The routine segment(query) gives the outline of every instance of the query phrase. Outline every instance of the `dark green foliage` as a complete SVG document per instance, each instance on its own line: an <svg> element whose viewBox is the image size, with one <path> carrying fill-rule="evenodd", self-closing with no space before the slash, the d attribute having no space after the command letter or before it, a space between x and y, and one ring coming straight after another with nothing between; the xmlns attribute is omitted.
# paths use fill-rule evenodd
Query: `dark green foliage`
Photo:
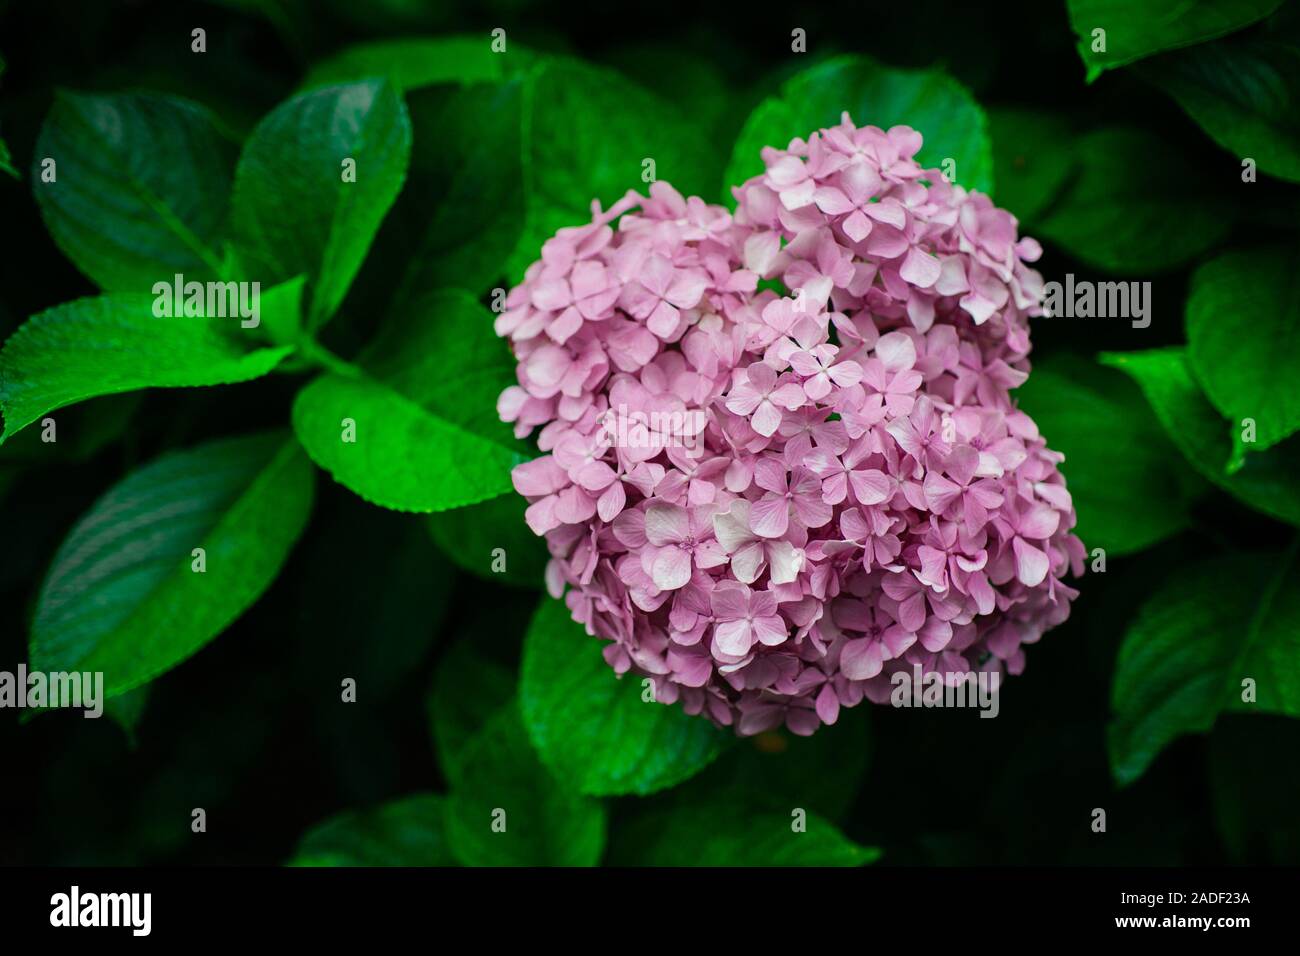
<svg viewBox="0 0 1300 956"><path fill-rule="evenodd" d="M203 5L208 51L192 52L188 11L159 3L0 4L0 341L0 669L102 670L110 720L0 711L0 752L25 775L3 790L0 862L122 864L249 862L303 865L777 865L1300 862L1295 816L1300 705L1300 245L1300 0L1062 0L973 6L953 0L895 10L866 29L864 12L800 11L807 52L794 52L790 24L699 6L649 18L637 37L577 6L233 1ZM774 732L743 741L649 698L641 677L613 675L593 639L546 590L547 547L527 530L509 470L538 451L497 420L496 397L515 381L514 356L493 331L494 311L552 233L647 185L645 161L683 193L731 203L729 187L761 170L759 150L835 122L844 110L860 125L913 124L926 138L920 158L996 198L1044 248L1043 277L1151 282L1151 322L1054 318L1034 322L1034 370L1015 398L1061 453L1089 562L1072 619L1028 651L1029 671L1004 690L999 719L861 705L809 740ZM158 289L184 282L261 282L258 318L158 311ZM208 810L207 838L189 839L192 808ZM1087 828L1097 806L1113 811L1104 839Z"/></svg>

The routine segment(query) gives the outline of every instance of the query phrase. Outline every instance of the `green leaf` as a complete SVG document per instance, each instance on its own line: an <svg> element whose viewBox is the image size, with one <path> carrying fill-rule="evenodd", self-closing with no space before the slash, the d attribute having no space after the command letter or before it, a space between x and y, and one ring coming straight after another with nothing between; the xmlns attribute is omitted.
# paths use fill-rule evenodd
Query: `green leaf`
<svg viewBox="0 0 1300 956"><path fill-rule="evenodd" d="M793 138L806 139L813 131L838 124L845 110L858 126L873 125L885 129L895 125L908 125L921 134L925 143L917 158L925 167L939 167L946 158L955 160L955 180L968 188L989 192L993 185L993 163L986 117L966 87L938 70L909 70L889 68L869 58L857 55L836 57L798 73L783 84L778 94L761 102L751 114L734 145L725 180L726 197L730 202L730 187L763 172L762 147L785 148Z"/></svg>
<svg viewBox="0 0 1300 956"><path fill-rule="evenodd" d="M426 703L430 725L440 765L447 780L454 786L464 780L464 765L468 746L493 716L514 698L517 681L512 671L486 654L478 638L463 638L453 645L440 663Z"/></svg>
<svg viewBox="0 0 1300 956"><path fill-rule="evenodd" d="M1049 447L1066 455L1062 469L1078 515L1077 532L1089 548L1100 547L1112 554L1126 554L1149 547L1185 527L1192 502L1203 486L1189 471L1135 385L1119 373L1078 358L1065 356L1054 361L1037 361L1028 379L1016 392L1019 406L1033 418Z"/></svg>
<svg viewBox="0 0 1300 956"><path fill-rule="evenodd" d="M1189 365L1211 401L1229 420L1234 443L1233 467L1243 462L1245 451L1266 450L1300 428L1300 397L1296 387L1300 380L1300 253L1295 249L1260 249L1227 253L1200 267L1194 274L1186 308ZM1254 442L1241 442L1244 419L1253 419L1256 431Z"/></svg>
<svg viewBox="0 0 1300 956"><path fill-rule="evenodd" d="M791 807L803 807L833 821L844 818L856 798L868 768L871 752L868 709L865 705L852 709L842 709L836 724L819 728L811 737L802 737L779 730L739 740L705 771L680 788L670 792L669 798L686 802L727 800L761 809L778 810L788 814Z"/></svg>
<svg viewBox="0 0 1300 956"><path fill-rule="evenodd" d="M6 173L16 179L21 179L21 175L12 163L12 157L6 142L0 137L0 170Z"/></svg>
<svg viewBox="0 0 1300 956"><path fill-rule="evenodd" d="M1107 731L1112 771L1118 784L1125 785L1137 779L1166 745L1181 734L1206 732L1224 709L1300 715L1300 625L1300 582L1293 548L1285 557L1239 556L1215 559L1189 569L1181 569L1144 604L1121 645L1112 691L1113 719ZM1248 678L1256 699L1244 701Z"/></svg>
<svg viewBox="0 0 1300 956"><path fill-rule="evenodd" d="M549 556L544 539L535 536L524 521L528 501L521 496L512 492L471 506L432 514L427 519L429 532L442 551L460 567L484 579L529 588L543 588L545 569ZM497 548L505 552L500 558L505 568L497 573Z"/></svg>
<svg viewBox="0 0 1300 956"><path fill-rule="evenodd" d="M1125 0L1067 0L1071 25L1079 39L1077 47L1087 69L1087 78L1090 83L1108 69L1113 69L1162 51L1204 42L1242 28L1263 18L1280 6L1282 0ZM1094 51L1093 46L1100 40L1104 40L1104 49ZM1104 30L1104 37L1094 38L1094 30Z"/></svg>
<svg viewBox="0 0 1300 956"><path fill-rule="evenodd" d="M0 406L6 421L2 441L49 412L88 398L152 387L206 386L246 381L269 373L293 350L290 346L263 348L238 316L228 318L180 316L161 318L154 314L155 297L126 293L119 293L74 300L33 316L8 339L0 353ZM261 296L261 311L268 316L298 309L300 284L286 283Z"/></svg>
<svg viewBox="0 0 1300 956"><path fill-rule="evenodd" d="M492 37L485 33L481 35L398 38L357 44L314 66L303 81L303 88L353 82L373 77L386 77L396 89L403 92L438 84L464 84L497 82L521 71L533 60L533 56L511 41L505 53L492 52Z"/></svg>
<svg viewBox="0 0 1300 956"><path fill-rule="evenodd" d="M88 461L105 448L120 440L131 426L133 417L141 405L142 393L136 392L102 397L67 408L57 415L51 441L41 440L46 431L44 426L26 429L6 440L0 448L0 462L31 463L80 463Z"/></svg>
<svg viewBox="0 0 1300 956"><path fill-rule="evenodd" d="M997 108L989 110L989 126L991 131L997 202L1023 222L1033 221L1061 192L1077 166L1077 158L1070 148L1072 135L1069 123L1057 114L1020 108Z"/></svg>
<svg viewBox="0 0 1300 956"><path fill-rule="evenodd" d="M405 177L411 143L411 125L399 93L387 81L373 80L349 85L330 87L295 96L272 111L253 131L238 161L232 203L232 220L245 277L266 283L283 281L304 273L312 278L309 328L319 328L339 307ZM350 181L349 160L354 165L355 179Z"/></svg>
<svg viewBox="0 0 1300 956"><path fill-rule="evenodd" d="M328 373L310 384L298 395L293 408L293 428L312 459L343 485L373 504L399 511L426 512L462 507L500 495L511 489L510 470L525 459L509 449L478 437L429 411L388 386L367 377L352 378ZM355 441L347 432L355 427Z"/></svg>
<svg viewBox="0 0 1300 956"><path fill-rule="evenodd" d="M1279 754L1300 752L1300 722L1269 716L1244 717L1230 713L1219 720L1211 736L1209 750L1210 786L1218 829L1233 865L1256 863L1285 865L1300 857L1300 819L1293 810L1300 802L1300 762L1276 759Z"/></svg>
<svg viewBox="0 0 1300 956"><path fill-rule="evenodd" d="M17 169L12 165L10 152L4 140L0 137L0 169L16 179L20 179L21 177ZM0 56L0 77L4 73L6 66L4 58Z"/></svg>
<svg viewBox="0 0 1300 956"><path fill-rule="evenodd" d="M296 629L303 637L295 675L310 686L337 687L342 676L354 679L368 706L390 700L404 701L413 683L418 690L421 674L446 617L454 608L455 575L419 525L402 515L368 507L353 499L313 524L311 539L296 567L302 572L297 595ZM339 708L338 692L315 697L321 709L342 724L357 724L349 708ZM364 594L364 599L353 601L322 600L323 595ZM356 560L339 561L339 554L352 554Z"/></svg>
<svg viewBox="0 0 1300 956"><path fill-rule="evenodd" d="M606 814L601 802L577 794L559 784L538 761L521 724L516 703L512 700L484 727L466 749L461 776L448 801L447 828L449 842L457 859L466 866L594 866L599 862L605 845Z"/></svg>
<svg viewBox="0 0 1300 956"><path fill-rule="evenodd" d="M308 519L313 494L312 469L295 445L278 432L218 441L164 456L132 473L108 491L73 528L57 553L40 592L31 629L30 656L33 671L104 671L106 695L113 696L139 686L187 659L239 617L272 583ZM205 573L194 572L197 548L204 549Z"/></svg>
<svg viewBox="0 0 1300 956"><path fill-rule="evenodd" d="M439 795L428 793L409 796L363 811L347 811L313 828L303 836L294 856L287 866L380 866L427 867L456 865L447 846L444 824L445 800Z"/></svg>
<svg viewBox="0 0 1300 956"><path fill-rule="evenodd" d="M150 698L151 686L146 684L118 696L110 698L105 702L104 711L123 731L132 750L138 746L137 732Z"/></svg>
<svg viewBox="0 0 1300 956"><path fill-rule="evenodd" d="M1222 200L1200 170L1193 166L1185 155L1152 132L1134 128L1104 128L1085 135L1069 145L1081 165L1078 174L1037 225L1038 233L1090 266L1120 274L1143 274L1175 267L1203 253L1220 241L1229 229L1231 208Z"/></svg>
<svg viewBox="0 0 1300 956"><path fill-rule="evenodd" d="M705 718L689 716L678 706L643 700L643 680L631 674L619 679L601 656L602 641L587 634L583 626L571 620L566 606L560 601L544 599L526 635L520 686L521 709L531 738L546 766L580 792L595 795L647 794L673 786L700 771L716 757L726 737Z"/></svg>
<svg viewBox="0 0 1300 956"><path fill-rule="evenodd" d="M857 867L875 862L881 854L878 848L858 845L843 835L833 824L803 808L791 807L782 811L755 808L731 799L680 805L640 814L615 832L610 861L619 866L721 867L780 866Z"/></svg>
<svg viewBox="0 0 1300 956"><path fill-rule="evenodd" d="M1292 27L1290 33L1280 29L1235 36L1157 58L1142 67L1143 74L1165 90L1215 141L1239 159L1252 158L1265 173L1300 182L1300 35Z"/></svg>
<svg viewBox="0 0 1300 956"><path fill-rule="evenodd" d="M84 274L106 291L141 293L178 273L197 281L216 277L222 269L219 242L229 195L234 148L220 135L214 118L202 105L154 93L83 95L62 91L58 93L35 146L32 186L45 223L56 243ZM45 182L42 165L47 158L54 160L55 182Z"/></svg>
<svg viewBox="0 0 1300 956"><path fill-rule="evenodd" d="M519 281L525 268L539 258L541 245L561 227L589 223L593 198L607 208L631 190L646 191L644 160L654 160L656 178L670 183L684 195L700 195L713 188L720 166L706 137L679 109L614 72L575 60L555 57L546 59L534 72L523 103L524 190L526 206L526 225L506 271L511 280Z"/></svg>
<svg viewBox="0 0 1300 956"><path fill-rule="evenodd" d="M300 392L293 409L294 429L315 462L354 492L373 503L400 511L440 511L485 501L513 490L509 471L527 458L524 447L497 418L496 402L502 388L513 380L510 351L492 332L491 313L462 292L437 292L421 297L418 304L396 316L360 360L362 372L353 377L334 372L317 379ZM355 423L355 441L346 441L345 418Z"/></svg>
<svg viewBox="0 0 1300 956"><path fill-rule="evenodd" d="M1135 352L1101 354L1101 362L1124 371L1138 383L1167 434L1192 466L1204 477L1254 509L1300 528L1300 487L1293 477L1300 472L1300 439L1290 440L1265 453L1250 454L1242 468L1229 476L1222 467L1231 452L1227 423L1217 414L1193 378L1181 346Z"/></svg>
<svg viewBox="0 0 1300 956"><path fill-rule="evenodd" d="M408 264L397 298L399 309L406 298L423 290L454 286L478 294L505 277L506 261L517 246L526 215L521 147L521 120L526 91L525 80L516 80L498 85L479 84L460 89L442 87L413 94L408 101L416 140L407 185L394 214L406 226L402 253Z"/></svg>

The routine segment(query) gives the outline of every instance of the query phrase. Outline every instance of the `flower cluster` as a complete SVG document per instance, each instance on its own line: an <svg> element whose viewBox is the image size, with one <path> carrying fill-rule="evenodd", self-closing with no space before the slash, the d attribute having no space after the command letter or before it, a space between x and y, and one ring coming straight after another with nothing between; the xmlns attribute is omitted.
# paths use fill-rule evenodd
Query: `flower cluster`
<svg viewBox="0 0 1300 956"><path fill-rule="evenodd" d="M610 666L653 678L657 698L749 735L781 725L803 735L837 719L840 707L889 700L892 673L919 667L952 683L978 671L1021 672L1025 646L1065 619L1076 592L1060 578L1081 573L1084 553L1059 461L1008 393L1028 375L1028 316L1040 314L1041 277L1028 266L1042 251L1009 214L914 161L922 137L910 128L856 128L846 115L840 125L763 153L766 171L734 189L735 214L656 182L646 199L632 192L584 226L559 230L510 295L495 327L513 345L519 381L500 396L499 412L523 437L537 429L541 456L515 469L514 487L528 498L527 524L549 544L548 587L604 645Z"/></svg>

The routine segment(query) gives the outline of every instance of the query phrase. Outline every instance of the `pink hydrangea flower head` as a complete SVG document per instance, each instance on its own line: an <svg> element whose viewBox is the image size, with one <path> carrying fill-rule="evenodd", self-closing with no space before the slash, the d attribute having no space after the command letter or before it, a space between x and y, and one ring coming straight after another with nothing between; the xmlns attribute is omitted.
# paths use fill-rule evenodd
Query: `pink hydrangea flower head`
<svg viewBox="0 0 1300 956"><path fill-rule="evenodd" d="M765 172L734 188L735 213L655 182L646 197L631 192L585 225L559 231L508 297L495 326L517 358L517 383L502 394L498 410L522 438L536 432L541 456L515 469L514 487L528 499L527 522L549 547L548 587L604 646L611 667L653 678L657 697L748 736L781 725L800 735L837 720L841 707L889 700L893 673L939 673L946 683L976 672L1021 673L1027 646L1067 617L1076 592L1062 580L1082 573L1084 551L1059 461L1010 393L1029 374L1028 318L1041 313L1037 242L1018 237L1015 217L915 161L922 137L910 128L855 127L846 114L839 125L763 153Z"/></svg>

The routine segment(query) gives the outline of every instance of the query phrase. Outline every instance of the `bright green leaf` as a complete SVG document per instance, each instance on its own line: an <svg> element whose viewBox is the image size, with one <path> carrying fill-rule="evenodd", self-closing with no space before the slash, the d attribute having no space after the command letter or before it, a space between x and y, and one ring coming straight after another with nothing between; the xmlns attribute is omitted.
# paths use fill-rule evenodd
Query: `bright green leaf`
<svg viewBox="0 0 1300 956"><path fill-rule="evenodd" d="M520 702L527 730L545 765L580 792L596 795L646 794L675 785L699 772L717 756L725 736L702 716L688 716L679 706L643 700L643 680L633 675L617 678L601 654L602 642L572 620L563 602L544 598L526 635L520 687Z"/></svg>
<svg viewBox="0 0 1300 956"><path fill-rule="evenodd" d="M1300 470L1300 439L1286 442L1268 452L1249 455L1241 468L1229 476L1223 468L1231 449L1227 423L1220 417L1192 377L1182 348L1165 348L1137 352L1103 353L1101 361L1130 375L1142 389L1151 408L1169 436L1188 462L1203 476L1253 508L1278 519L1300 527L1300 487L1294 477Z"/></svg>
<svg viewBox="0 0 1300 956"><path fill-rule="evenodd" d="M1203 485L1192 475L1147 407L1138 388L1117 372L1080 359L1065 358L1036 362L1029 378L1015 393L1019 406L1033 418L1049 447L1066 455L1062 468L1079 519L1075 531L1089 548L1100 547L1112 554L1127 554L1152 545L1185 527L1191 502Z"/></svg>
<svg viewBox="0 0 1300 956"><path fill-rule="evenodd" d="M216 441L185 451L170 453L135 471L109 490L73 528L54 558L37 601L30 637L31 668L42 671L104 671L105 693L111 696L133 689L182 662L222 632L270 587L308 519L314 494L311 466L287 436L274 433Z"/></svg>
<svg viewBox="0 0 1300 956"><path fill-rule="evenodd" d="M452 866L456 864L449 851L444 830L445 798L428 792L406 797L366 810L345 812L311 829L302 838L289 866L391 866L414 867Z"/></svg>
<svg viewBox="0 0 1300 956"><path fill-rule="evenodd" d="M300 393L293 408L294 429L314 460L362 498L397 511L439 511L482 502L513 490L509 471L527 458L526 449L497 418L496 402L502 388L512 382L510 350L493 334L490 312L462 292L433 292L396 314L359 361L363 371L354 378L333 372L316 380Z"/></svg>
<svg viewBox="0 0 1300 956"><path fill-rule="evenodd" d="M216 277L221 271L220 239L229 197L233 148L219 133L214 117L202 105L154 93L92 95L59 92L35 147L32 186L45 223L57 244L82 272L106 291L140 293L178 274L200 281ZM53 160L54 182L45 181L43 162Z"/></svg>
<svg viewBox="0 0 1300 956"><path fill-rule="evenodd" d="M1078 50L1087 68L1087 78L1090 83L1108 69L1113 69L1162 51L1204 42L1242 28L1267 16L1281 4L1282 0L1126 0L1066 0L1071 23L1078 40Z"/></svg>
<svg viewBox="0 0 1300 956"><path fill-rule="evenodd" d="M402 187L410 152L411 126L400 94L387 81L373 80L350 85L330 87L295 96L272 111L254 130L239 159L235 177L232 217L244 278L269 284L304 274L312 278L309 328L317 328L336 312L361 265L382 220Z"/></svg>
<svg viewBox="0 0 1300 956"><path fill-rule="evenodd" d="M1230 432L1234 440L1234 465L1240 464L1246 451L1264 451L1300 428L1300 273L1300 254L1294 249L1258 249L1228 253L1200 267L1193 277L1186 308L1189 365L1211 401L1230 421ZM1254 441L1241 442L1246 418L1255 422Z"/></svg>
<svg viewBox="0 0 1300 956"><path fill-rule="evenodd" d="M857 126L873 125L885 129L895 125L912 126L925 140L917 159L926 167L939 167L947 159L955 160L955 180L968 188L989 192L993 186L993 162L986 116L963 84L936 70L892 69L864 56L840 56L803 71L784 83L778 94L765 100L751 113L734 146L725 181L726 198L730 201L730 187L764 171L760 152L765 145L784 149L794 137L806 139L813 131L838 124L845 110Z"/></svg>
<svg viewBox="0 0 1300 956"><path fill-rule="evenodd" d="M492 443L440 417L386 385L367 377L351 378L331 373L318 378L300 392L293 407L293 427L313 460L356 494L376 505L400 511L425 512L456 508L486 500L511 490L510 470L525 459L506 447Z"/></svg>
<svg viewBox="0 0 1300 956"><path fill-rule="evenodd" d="M1231 226L1230 209L1215 193L1212 185L1184 154L1152 132L1134 128L1104 128L1072 141L1069 149L1078 156L1080 171L1057 201L1036 224L1037 233L1089 265L1115 273L1134 275L1173 268L1213 247Z"/></svg>
<svg viewBox="0 0 1300 956"><path fill-rule="evenodd" d="M93 397L153 387L207 386L245 381L267 374L293 350L289 347L262 348L253 328L243 329L241 318L156 317L153 296L120 293L74 300L33 316L8 339L0 353L0 406L5 418L4 440L52 410ZM289 282L261 296L261 311L267 315L297 310L300 286Z"/></svg>
<svg viewBox="0 0 1300 956"><path fill-rule="evenodd" d="M1138 778L1170 741L1183 734L1205 732L1224 709L1300 715L1300 573L1293 551L1284 558L1253 556L1222 557L1179 572L1150 597L1129 629L1120 650L1112 692L1113 717L1108 736L1112 773L1122 786Z"/></svg>
<svg viewBox="0 0 1300 956"><path fill-rule="evenodd" d="M476 736L465 751L461 776L448 800L447 831L451 848L460 862L468 866L594 866L600 861L605 845L606 814L602 802L579 795L553 778L537 759L520 722L516 702L512 699Z"/></svg>

